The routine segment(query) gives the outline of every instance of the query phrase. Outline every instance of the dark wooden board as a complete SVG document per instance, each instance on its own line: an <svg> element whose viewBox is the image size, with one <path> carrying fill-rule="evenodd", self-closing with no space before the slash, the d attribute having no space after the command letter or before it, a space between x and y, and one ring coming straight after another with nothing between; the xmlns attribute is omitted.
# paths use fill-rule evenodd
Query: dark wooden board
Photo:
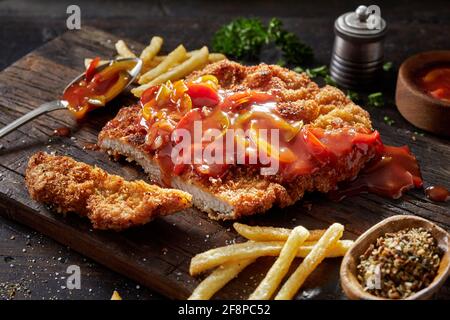
<svg viewBox="0 0 450 320"><path fill-rule="evenodd" d="M23 176L28 158L39 150L69 155L84 162L97 165L113 173L119 174L128 179L145 178L141 170L134 165L110 161L106 155L97 151L83 150L85 143L95 143L98 132L102 127L130 97L123 96L105 109L94 112L82 123L76 124L67 112L59 111L43 116L6 137L0 142L3 146L0 150L0 214L27 225L45 234L116 271L125 275L171 298L186 298L201 279L189 277L188 267L191 257L197 253L241 239L233 231L230 223L221 223L209 220L205 214L193 209L171 216L159 219L145 226L120 233L91 230L88 222L76 216L59 217L30 199L24 185ZM55 99L70 80L83 70L83 58L96 56L111 57L115 54L114 43L117 37L89 27L83 27L82 31L68 32L29 54L0 73L0 125L2 126L46 101ZM304 200L287 209L273 209L265 215L244 219L246 223L272 225L290 227L301 224L308 228L324 228L336 220L346 226L345 238L354 239L369 227L382 219L395 214L414 214L435 221L446 229L450 229L450 205L431 202L425 198L421 190L413 190L399 200L388 200L372 195L366 195L349 198L339 203L330 202L321 194L309 194ZM410 131L385 125L378 117L374 117L374 126L379 129L385 142L397 145L408 144L419 159L425 181L435 184L448 184L450 173L450 145L448 141L428 136L417 136L414 142ZM344 298L339 282L338 272L340 259L328 259L309 278L298 298L320 298L339 299ZM273 260L267 258L248 268L239 278L232 282L218 294L216 298L246 298ZM62 126L71 126L74 139L53 137L52 130ZM442 296L450 298L448 283L442 291ZM141 49L142 45L129 41L136 49Z"/></svg>

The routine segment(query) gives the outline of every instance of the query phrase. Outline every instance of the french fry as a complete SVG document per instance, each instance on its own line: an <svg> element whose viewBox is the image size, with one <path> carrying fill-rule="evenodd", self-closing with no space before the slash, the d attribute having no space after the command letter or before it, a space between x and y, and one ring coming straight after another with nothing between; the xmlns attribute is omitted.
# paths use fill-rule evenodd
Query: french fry
<svg viewBox="0 0 450 320"><path fill-rule="evenodd" d="M208 58L208 63L211 63L218 62L218 61L226 59L226 57L224 54L218 53L209 53ZM198 53L199 50L188 51L187 56L189 58L193 56L193 55Z"/></svg>
<svg viewBox="0 0 450 320"><path fill-rule="evenodd" d="M167 55L162 55L164 56L157 56L152 59L145 64L143 66L142 70L143 72L141 73L144 73L156 67L163 61L167 58ZM186 59L188 58L186 54ZM182 62L184 61L179 61Z"/></svg>
<svg viewBox="0 0 450 320"><path fill-rule="evenodd" d="M141 75L138 82L139 84L143 84L147 83L156 78L160 75L167 71L177 63L185 59L186 57L186 50L183 45L180 45L168 55L166 59L161 62L158 66Z"/></svg>
<svg viewBox="0 0 450 320"><path fill-rule="evenodd" d="M120 40L116 42L115 45L116 50L119 55L120 56L124 58L135 58L136 56L128 47L124 41L122 40Z"/></svg>
<svg viewBox="0 0 450 320"><path fill-rule="evenodd" d="M220 61L226 59L226 57L224 54L218 53L209 53L208 58L208 63L212 63ZM152 64L155 66L163 61L167 56L166 55L162 55L160 56L156 56L151 60L151 64ZM195 50L187 52L187 58L189 58L196 53L198 53L199 50Z"/></svg>
<svg viewBox="0 0 450 320"><path fill-rule="evenodd" d="M148 60L147 64L143 64L141 72L142 74L156 67L162 60L161 61L153 59L149 61Z"/></svg>
<svg viewBox="0 0 450 320"><path fill-rule="evenodd" d="M260 283L253 293L250 295L249 300L269 300L276 290L284 277L288 271L290 266L296 255L299 247L309 236L309 231L301 226L297 226L290 232L289 236L282 249L278 258L272 266L265 277Z"/></svg>
<svg viewBox="0 0 450 320"><path fill-rule="evenodd" d="M200 283L192 293L188 300L207 300L211 298L214 294L222 288L230 281L236 277L239 273L249 265L254 262L254 259L245 259L247 260L235 261L229 262L221 266L216 269L207 277Z"/></svg>
<svg viewBox="0 0 450 320"><path fill-rule="evenodd" d="M153 64L156 65L160 63L167 58L167 55L158 55L160 56L156 56L152 58L152 59L148 62Z"/></svg>
<svg viewBox="0 0 450 320"><path fill-rule="evenodd" d="M222 60L226 59L226 56L224 54L218 53L210 53L208 58L208 62L211 63L217 62Z"/></svg>
<svg viewBox="0 0 450 320"><path fill-rule="evenodd" d="M140 57L144 65L148 64L158 53L160 50L163 44L163 38L162 38L158 36L154 36L151 40L149 45L142 50Z"/></svg>
<svg viewBox="0 0 450 320"><path fill-rule="evenodd" d="M256 226L251 226L235 222L233 225L234 228L240 235L249 240L258 241L286 241L288 238L292 230L285 228L268 227ZM309 230L310 234L306 241L311 242L319 240L325 231L326 230Z"/></svg>
<svg viewBox="0 0 450 320"><path fill-rule="evenodd" d="M141 74L143 74L158 66L163 60L157 60L159 61L153 60L151 60L147 65L143 65L142 69ZM172 67L171 68L175 67L184 61L179 61L181 62L174 63Z"/></svg>
<svg viewBox="0 0 450 320"><path fill-rule="evenodd" d="M166 54L161 56L156 56L145 64L144 64L142 69L144 73L156 67L163 61L167 58ZM208 57L208 63L213 63L221 60L226 59L226 56L222 54L218 53L210 53ZM187 52L186 57L186 59L192 56L193 53L198 52L198 50L194 50L194 51ZM174 65L174 66L178 65L178 63ZM184 61L179 61L182 62Z"/></svg>
<svg viewBox="0 0 450 320"><path fill-rule="evenodd" d="M140 98L144 91L153 86L149 83L145 84L144 84L132 89L131 88L131 93L135 96L139 98Z"/></svg>
<svg viewBox="0 0 450 320"><path fill-rule="evenodd" d="M275 297L275 300L288 300L292 299L307 278L324 259L342 236L344 228L341 224L333 223L326 231L320 239L315 245L299 266L284 284L278 293Z"/></svg>
<svg viewBox="0 0 450 320"><path fill-rule="evenodd" d="M175 67L167 72L160 75L148 83L140 86L131 90L131 91L135 96L140 97L145 90L155 85L158 85L164 83L169 80L177 80L200 68L206 64L208 60L208 49L205 45L204 47L191 57L179 65Z"/></svg>
<svg viewBox="0 0 450 320"><path fill-rule="evenodd" d="M176 67L165 73L159 76L150 82L151 85L157 85L165 82L169 80L177 80L204 66L207 62L209 53L208 48L204 45L197 53L193 55L188 59Z"/></svg>
<svg viewBox="0 0 450 320"><path fill-rule="evenodd" d="M166 56L168 55L162 55L160 56L156 56L145 64L144 63L143 70L147 71L155 67L168 57ZM220 53L209 53L208 59L208 63L212 63L220 61L226 59L226 56ZM186 53L186 59L191 57L193 54L198 52L200 50L193 50Z"/></svg>
<svg viewBox="0 0 450 320"><path fill-rule="evenodd" d="M231 261L237 261L247 259L255 259L262 256L278 256L285 242L276 241L266 242L261 242L247 241L247 242L216 248L207 251L196 255L191 259L190 270L190 275L196 275L207 270ZM340 240L326 253L326 257L342 257L354 243L350 240ZM311 243L307 244L306 243L298 249L296 256L304 258L311 252L315 244Z"/></svg>

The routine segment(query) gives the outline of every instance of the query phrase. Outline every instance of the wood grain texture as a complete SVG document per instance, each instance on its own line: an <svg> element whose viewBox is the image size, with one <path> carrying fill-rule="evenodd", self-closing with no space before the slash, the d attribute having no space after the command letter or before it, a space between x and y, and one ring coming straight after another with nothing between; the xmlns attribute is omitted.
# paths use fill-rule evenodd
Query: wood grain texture
<svg viewBox="0 0 450 320"><path fill-rule="evenodd" d="M120 233L91 230L88 222L76 216L59 217L30 199L23 183L23 176L28 158L39 150L69 155L84 162L97 165L110 172L121 175L128 179L145 178L141 170L134 165L110 161L106 155L100 152L82 149L85 144L96 142L97 134L104 124L115 115L121 105L126 104L130 97L124 96L111 103L107 108L95 111L82 123L75 123L67 112L59 111L38 118L2 140L3 147L0 151L0 213L29 226L86 255L110 268L131 278L171 298L186 298L201 279L188 276L188 265L192 256L210 248L224 245L239 238L231 229L231 223L220 223L208 220L206 215L193 209L172 216L159 219L146 226ZM42 103L56 98L68 82L83 70L83 58L99 55L106 58L116 55L113 48L116 37L93 28L83 27L82 31L68 32L29 54L0 73L0 125L4 125ZM414 214L431 220L450 230L450 205L434 203L425 198L421 190L414 190L400 200L388 200L372 195L354 197L338 203L331 202L319 194L308 195L305 200L285 209L274 209L262 216L248 218L243 221L252 224L263 224L290 227L301 224L308 228L323 228L336 221L345 224L347 238L355 238L369 227L387 217L396 214ZM375 117L374 126L379 129L385 142L396 145L409 144L420 161L425 182L447 184L450 176L450 145L448 141L427 136L417 136L416 141L411 140L411 132L388 126ZM308 280L297 298L327 298L340 299L344 297L339 285L339 270L340 259L330 259L322 264ZM258 259L258 264L247 268L242 275L218 294L216 298L246 298L263 276L273 259ZM52 137L52 131L61 126L70 126L75 139ZM136 48L140 49L143 45L129 41ZM450 298L447 287L445 297Z"/></svg>

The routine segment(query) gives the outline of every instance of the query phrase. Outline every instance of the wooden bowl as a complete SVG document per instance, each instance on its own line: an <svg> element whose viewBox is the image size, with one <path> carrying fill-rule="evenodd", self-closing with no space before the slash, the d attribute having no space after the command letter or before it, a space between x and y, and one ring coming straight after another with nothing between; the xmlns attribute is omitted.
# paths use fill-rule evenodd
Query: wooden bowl
<svg viewBox="0 0 450 320"><path fill-rule="evenodd" d="M348 298L355 300L359 299L368 300L391 300L389 299L381 298L364 291L357 278L357 266L359 262L359 257L366 251L370 244L374 243L378 237L390 232L396 232L406 228L421 227L430 231L433 236L437 241L439 247L444 251L436 277L431 284L427 287L407 298L406 300L419 300L430 299L435 292L443 285L450 272L450 254L449 235L446 231L435 224L425 219L410 215L397 215L386 219L377 224L372 227L359 237L352 247L346 254L343 259L340 270L341 285Z"/></svg>
<svg viewBox="0 0 450 320"><path fill-rule="evenodd" d="M396 93L396 104L399 111L403 117L418 128L441 135L450 136L450 127L449 123L450 115L450 103L432 97L425 93L418 85L416 81L417 75L427 67L441 64L450 64L450 50L445 50L441 51L431 51L420 53L409 58L401 65L398 73Z"/></svg>

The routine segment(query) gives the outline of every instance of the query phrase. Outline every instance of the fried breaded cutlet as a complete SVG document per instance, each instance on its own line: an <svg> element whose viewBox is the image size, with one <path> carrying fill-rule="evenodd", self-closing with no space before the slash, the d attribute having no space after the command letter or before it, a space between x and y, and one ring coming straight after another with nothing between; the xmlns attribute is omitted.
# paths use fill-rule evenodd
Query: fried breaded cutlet
<svg viewBox="0 0 450 320"><path fill-rule="evenodd" d="M277 176L263 176L244 166L233 166L226 175L217 179L202 179L195 175L188 173L171 176L171 186L188 192L193 195L193 204L201 210L208 212L212 219L236 219L243 216L264 212L276 205L283 207L291 205L303 197L304 193L310 191L328 192L336 187L338 182L353 179L367 162L376 154L375 148L369 146L365 150L355 147L331 164L322 167L310 174L299 176L290 181L283 181ZM249 67L227 60L207 65L203 70L192 73L187 79L195 79L200 76L209 74L217 77L221 89L234 91L255 90L267 92L277 97L277 111L284 118L290 120L302 120L305 125L311 128L321 128L331 132L345 127L357 132L372 132L371 121L367 112L347 98L343 92L336 88L328 85L321 88L305 74L300 74L278 66L262 64ZM154 179L161 178L161 171L155 158L148 152L145 144L146 128L141 125L141 107L136 105L122 108L114 119L107 123L100 133L98 141L99 146L113 156L124 155L129 161L136 161Z"/></svg>
<svg viewBox="0 0 450 320"><path fill-rule="evenodd" d="M134 181L127 181L119 176L109 174L102 169L85 164L66 156L55 156L40 152L30 158L26 172L25 181L30 195L33 199L52 206L59 213L75 212L90 219L95 229L106 229L121 230L134 226L143 225L158 216L168 215L184 209L191 206L191 195L179 190L161 188L157 186L148 184L142 180Z"/></svg>

